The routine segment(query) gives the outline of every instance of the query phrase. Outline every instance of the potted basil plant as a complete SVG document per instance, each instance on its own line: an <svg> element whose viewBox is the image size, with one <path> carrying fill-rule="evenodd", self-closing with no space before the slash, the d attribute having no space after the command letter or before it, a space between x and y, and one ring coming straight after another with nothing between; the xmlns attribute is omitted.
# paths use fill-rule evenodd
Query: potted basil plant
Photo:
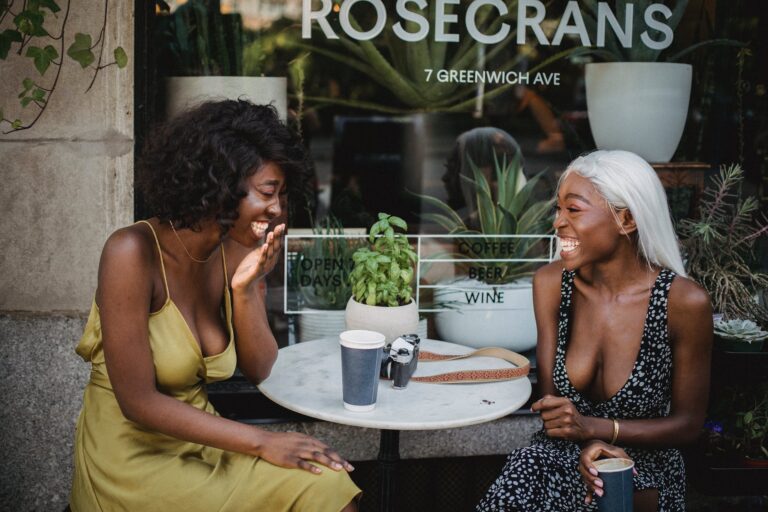
<svg viewBox="0 0 768 512"><path fill-rule="evenodd" d="M411 247L406 235L407 225L403 219L384 213L378 213L378 220L370 229L368 238L369 246L357 249L353 255L353 269L349 277L349 281L352 287L352 296L347 303L346 312L346 328L371 330L383 333L388 343L401 334L416 333L419 325L418 307L414 299L414 291L413 287L417 254Z"/></svg>

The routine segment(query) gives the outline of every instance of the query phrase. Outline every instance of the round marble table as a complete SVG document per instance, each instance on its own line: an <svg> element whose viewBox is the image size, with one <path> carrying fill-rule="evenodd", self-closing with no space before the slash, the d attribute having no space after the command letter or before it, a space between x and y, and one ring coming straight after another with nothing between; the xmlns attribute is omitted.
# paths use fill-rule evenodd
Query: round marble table
<svg viewBox="0 0 768 512"><path fill-rule="evenodd" d="M380 380L376 408L369 412L353 412L344 408L342 402L341 359L338 338L326 338L296 344L280 349L277 360L268 378L258 386L263 394L281 406L307 416L346 425L381 429L381 441L379 459L382 469L381 510L391 510L392 474L399 455L399 430L424 430L454 428L487 422L510 414L526 403L531 393L531 383L527 378L491 383L441 384L410 382L405 390L393 390L391 381ZM505 361L487 357L477 357L456 361L425 362L420 360L415 376L425 376L457 370L505 368L513 365ZM474 350L464 346L425 338L421 343L421 350L447 354L462 354Z"/></svg>

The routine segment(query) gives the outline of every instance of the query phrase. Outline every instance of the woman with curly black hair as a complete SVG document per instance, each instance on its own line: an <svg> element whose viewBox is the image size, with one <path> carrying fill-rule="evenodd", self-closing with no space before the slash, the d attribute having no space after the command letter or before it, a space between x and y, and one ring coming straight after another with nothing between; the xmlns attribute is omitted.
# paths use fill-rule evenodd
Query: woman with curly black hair
<svg viewBox="0 0 768 512"><path fill-rule="evenodd" d="M100 262L96 295L77 353L93 365L76 431L74 480L69 504L73 511L122 510L147 512L172 510L205 511L356 510L355 499L360 492L347 474L353 467L321 441L303 434L270 432L220 417L208 401L204 384L229 378L237 366L250 381L258 383L267 377L277 356L277 345L268 325L260 282L274 267L282 247L287 191L307 169L301 144L279 120L273 107L254 105L246 101L208 102L175 118L152 136L139 166L141 190L152 217L116 231L105 243Z"/></svg>

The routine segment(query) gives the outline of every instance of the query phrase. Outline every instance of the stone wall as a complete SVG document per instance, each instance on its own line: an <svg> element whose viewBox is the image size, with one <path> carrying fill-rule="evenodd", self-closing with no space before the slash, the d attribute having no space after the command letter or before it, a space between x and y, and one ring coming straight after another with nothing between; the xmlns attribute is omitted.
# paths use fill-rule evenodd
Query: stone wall
<svg viewBox="0 0 768 512"><path fill-rule="evenodd" d="M26 77L49 89L57 82L46 109L31 128L0 135L0 268L0 400L0 435L5 450L0 462L0 501L4 510L64 510L71 482L74 427L89 369L73 352L94 293L99 254L106 236L117 227L133 221L133 2L109 2L102 65L113 61L113 48L122 45L128 56L128 66L122 70L113 65L100 70L88 92L97 62L85 69L65 54L78 32L89 33L95 44L104 21L104 1L75 0L56 2L63 11L46 17L45 26L51 34L58 35L66 18L63 40L36 41L27 47L53 45L63 62L57 81L54 63L41 77L28 57L11 52L6 60L0 60L0 106L6 119L21 119L25 125L40 111L33 103L23 110L17 98ZM12 26L13 16L6 16L0 25L0 32ZM9 123L0 123L0 132L9 131ZM21 10L19 0L13 11Z"/></svg>

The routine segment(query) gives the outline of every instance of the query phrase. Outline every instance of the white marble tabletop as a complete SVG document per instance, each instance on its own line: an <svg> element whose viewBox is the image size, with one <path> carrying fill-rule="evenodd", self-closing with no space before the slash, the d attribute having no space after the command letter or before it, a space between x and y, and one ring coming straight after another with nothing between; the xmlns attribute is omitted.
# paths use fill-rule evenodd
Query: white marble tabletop
<svg viewBox="0 0 768 512"><path fill-rule="evenodd" d="M338 338L326 338L296 344L279 350L278 357L269 377L258 386L262 393L283 407L308 416L345 425L394 430L426 430L452 428L482 423L508 415L525 404L531 393L531 384L528 378L489 383L457 384L439 384L410 382L405 390L393 390L391 381L380 381L376 408L369 412L353 412L344 408L342 402L341 359ZM463 360L434 362L419 361L416 376L424 376L458 370L504 368L513 365L497 358L475 357ZM423 338L420 349L437 353L460 354L472 351L470 347Z"/></svg>

